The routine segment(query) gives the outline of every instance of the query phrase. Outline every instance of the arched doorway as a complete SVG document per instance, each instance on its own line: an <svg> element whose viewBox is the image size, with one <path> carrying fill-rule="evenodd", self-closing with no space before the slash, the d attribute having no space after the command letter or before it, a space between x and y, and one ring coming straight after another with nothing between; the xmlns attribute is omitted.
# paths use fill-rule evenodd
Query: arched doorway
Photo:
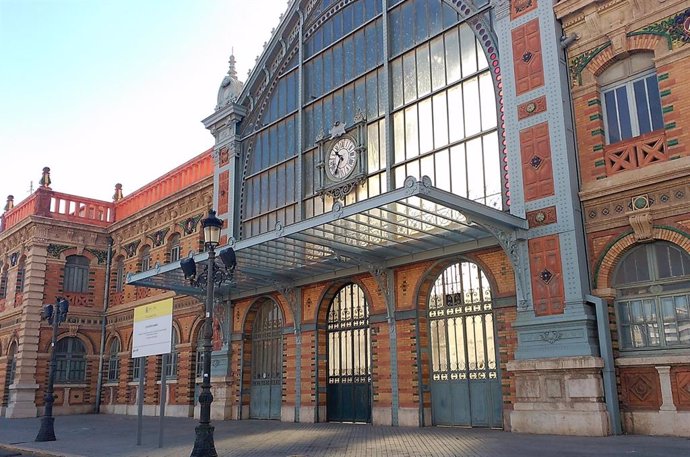
<svg viewBox="0 0 690 457"><path fill-rule="evenodd" d="M354 422L371 422L371 366L369 346L370 338L368 305L362 289L357 284L348 284L338 291L329 305L327 329L328 362L327 397L327 417L329 421Z"/></svg>
<svg viewBox="0 0 690 457"><path fill-rule="evenodd" d="M281 415L282 391L282 364L283 360L282 339L283 316L279 307L273 300L268 300L259 306L252 327L251 349L252 353L251 380L250 409L250 419L280 419Z"/></svg>
<svg viewBox="0 0 690 457"><path fill-rule="evenodd" d="M491 289L486 277L476 264L464 260L447 267L436 280L430 294L428 308L432 368L431 387L433 424L438 425L451 425L485 427L502 427L502 408L501 387L497 369L497 350L495 335Z"/></svg>

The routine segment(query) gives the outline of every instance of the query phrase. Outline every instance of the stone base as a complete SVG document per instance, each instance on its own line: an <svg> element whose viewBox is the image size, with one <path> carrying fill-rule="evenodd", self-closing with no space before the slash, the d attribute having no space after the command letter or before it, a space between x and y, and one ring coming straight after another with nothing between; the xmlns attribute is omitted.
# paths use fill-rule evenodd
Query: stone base
<svg viewBox="0 0 690 457"><path fill-rule="evenodd" d="M388 426L392 425L391 408L389 407L372 407L372 425L379 425Z"/></svg>
<svg viewBox="0 0 690 457"><path fill-rule="evenodd" d="M513 375L516 388L516 402L510 416L510 427L513 432L543 434L555 434L589 436L605 436L610 433L608 416L605 405L601 372L604 364L600 358L588 356L580 357L563 357L547 359L518 360L509 362L507 368Z"/></svg>
<svg viewBox="0 0 690 457"><path fill-rule="evenodd" d="M30 418L37 417L37 408L35 403L36 393L36 389L38 389L38 384L24 384L20 385L12 384L9 388L9 400L7 409L4 415L8 418Z"/></svg>
<svg viewBox="0 0 690 457"><path fill-rule="evenodd" d="M419 414L420 416L419 408L413 407L414 408L405 407L401 407L398 411L398 418L399 426L412 427L419 427L420 425Z"/></svg>
<svg viewBox="0 0 690 457"><path fill-rule="evenodd" d="M651 435L690 437L690 411L636 411L622 413L625 432L630 434Z"/></svg>
<svg viewBox="0 0 690 457"><path fill-rule="evenodd" d="M282 405L281 408L281 419L280 417L281 422L295 422L295 409L294 405Z"/></svg>

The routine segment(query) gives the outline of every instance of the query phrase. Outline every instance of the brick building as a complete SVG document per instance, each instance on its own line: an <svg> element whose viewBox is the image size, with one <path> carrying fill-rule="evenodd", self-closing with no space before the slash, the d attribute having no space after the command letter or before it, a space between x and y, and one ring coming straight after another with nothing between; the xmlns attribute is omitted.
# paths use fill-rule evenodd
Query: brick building
<svg viewBox="0 0 690 457"><path fill-rule="evenodd" d="M688 109L680 87L690 36L687 1L639 1L451 0L292 0L245 84L238 82L233 59L219 90L216 111L203 121L216 140L213 149L124 199L118 189L113 204L61 195L45 187L4 214L0 243L4 300L0 302L0 374L4 412L9 417L35 416L41 404L37 388L47 376L47 327L39 334L40 305L61 293L72 301L71 321L58 346L66 368L58 402L63 413L91 410L99 399L102 412L133 413L139 373L146 372L145 403L150 414L158 401L159 358L149 357L144 370L130 359L132 308L173 296L176 347L168 374L168 411L175 416L194 412L202 290L191 287L180 270L180 257L206 260L198 227L204 212L213 206L224 221L222 249L234 248L238 264L233 281L220 287L215 304L213 368L213 418L364 422L409 426L448 425L499 427L519 432L601 435L619 432L689 435L690 373L690 226L685 200L690 193L682 112ZM102 356L101 391L97 400L98 361Z"/></svg>

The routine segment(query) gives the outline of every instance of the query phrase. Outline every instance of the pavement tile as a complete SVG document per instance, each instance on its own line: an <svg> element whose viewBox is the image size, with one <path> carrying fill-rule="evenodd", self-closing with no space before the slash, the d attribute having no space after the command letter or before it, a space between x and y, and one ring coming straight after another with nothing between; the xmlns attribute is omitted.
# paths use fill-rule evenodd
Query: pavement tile
<svg viewBox="0 0 690 457"><path fill-rule="evenodd" d="M388 457L408 456L527 457L545 456L572 457L592 456L603 457L623 456L668 457L690 456L690 440L683 438L638 436L584 437L518 434L495 430L442 427L413 428L331 423L312 424L246 420L242 421L214 421L216 449L220 457L252 456L311 457L373 456ZM132 416L104 415L57 416L55 423L56 442L38 443L33 441L39 428L39 419L0 419L0 452L8 452L13 449L45 456L90 457L168 457L189 456L193 446L196 421L190 418L165 418L164 447L158 448L159 419L154 417L145 417L143 421L143 446L136 446L137 418Z"/></svg>

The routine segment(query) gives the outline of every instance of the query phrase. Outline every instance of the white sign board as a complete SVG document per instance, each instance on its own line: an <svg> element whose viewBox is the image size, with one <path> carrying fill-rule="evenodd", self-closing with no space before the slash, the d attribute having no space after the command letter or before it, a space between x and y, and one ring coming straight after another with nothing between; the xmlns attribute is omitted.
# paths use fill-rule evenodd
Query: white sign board
<svg viewBox="0 0 690 457"><path fill-rule="evenodd" d="M163 300L135 308L134 313L133 334L132 357L133 358L170 353L172 345L172 322L173 298Z"/></svg>

